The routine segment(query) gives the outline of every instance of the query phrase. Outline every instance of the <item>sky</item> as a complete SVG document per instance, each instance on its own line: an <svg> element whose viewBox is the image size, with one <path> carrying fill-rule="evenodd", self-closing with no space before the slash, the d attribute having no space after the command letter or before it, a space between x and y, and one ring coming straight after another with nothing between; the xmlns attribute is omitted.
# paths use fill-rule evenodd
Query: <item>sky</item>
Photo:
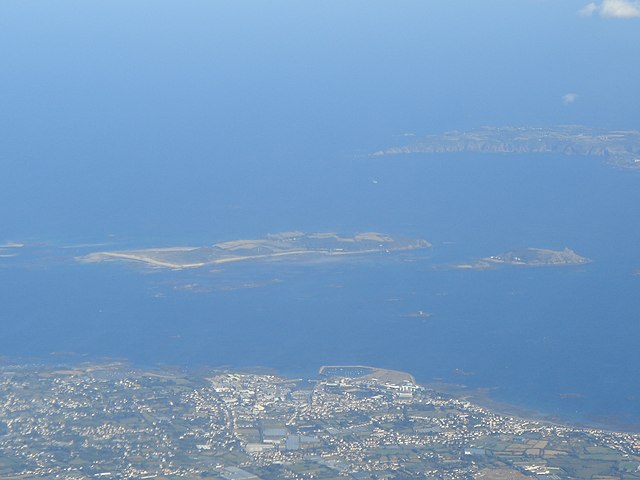
<svg viewBox="0 0 640 480"><path fill-rule="evenodd" d="M607 128L638 128L637 87L640 82L640 62L635 61L640 38L640 5L637 1L607 0L598 2L542 0L457 2L355 0L347 2L247 1L74 1L38 2L26 0L0 3L0 127L4 135L0 150L0 214L6 238L76 235L130 234L140 237L172 230L196 229L183 219L215 217L217 210L238 188L255 191L271 166L304 176L342 156L370 152L394 142L394 136L408 132L423 134L487 125L546 125L578 123Z"/></svg>

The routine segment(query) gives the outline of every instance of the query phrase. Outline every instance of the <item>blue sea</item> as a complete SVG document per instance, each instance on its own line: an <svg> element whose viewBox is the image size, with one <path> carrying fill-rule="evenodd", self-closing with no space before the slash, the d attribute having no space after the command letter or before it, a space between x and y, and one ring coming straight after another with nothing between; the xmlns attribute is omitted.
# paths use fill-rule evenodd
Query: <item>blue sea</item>
<svg viewBox="0 0 640 480"><path fill-rule="evenodd" d="M425 383L438 381L490 388L495 399L568 420L637 429L640 412L640 387L634 380L640 372L640 305L637 242L640 226L634 219L640 199L640 172L618 170L593 159L546 156L484 156L457 154L444 156L367 157L338 155L306 182L279 184L281 195L269 197L257 190L246 199L244 192L228 199L234 205L187 229L166 228L166 236L146 238L117 236L41 239L44 244L14 249L19 256L2 259L0 300L3 322L0 351L7 359L28 358L49 361L80 361L109 357L124 358L141 365L272 367L286 374L313 376L322 364L360 364L406 370ZM85 264L75 262L72 255L106 249L210 243L292 229L351 232L373 230L428 239L434 246L425 251L355 257L340 261L264 262L227 264L223 269L164 271L117 263ZM587 265L543 268L509 267L478 271L451 269L451 265L525 246L559 249L569 247L594 261ZM274 188L288 173L271 166L259 175L264 189ZM257 221L225 231L224 224L236 225L239 212L252 214ZM419 309L433 314L426 319L409 315ZM268 216L269 211L283 212L281 217Z"/></svg>
<svg viewBox="0 0 640 480"><path fill-rule="evenodd" d="M431 134L490 125L543 127L575 123L603 129L638 129L638 20L577 15L586 1L450 2L355 0L245 2L225 0L81 2L62 0L55 2L0 2L0 159L0 242L25 242L25 248L0 247L0 353L6 360L71 361L118 357L143 365L271 367L292 375L314 375L321 364L367 364L409 371L421 382L463 383L472 388L488 388L496 399L566 419L640 430L640 315L639 238L640 172L615 169L592 157L457 154L371 157L369 153ZM183 245L202 245L290 230L352 232L375 231L430 240L430 251L353 258L343 262L227 264L221 270L159 271L123 264L80 264L72 258L92 251ZM567 268L503 268L487 271L459 271L448 267L520 247L571 248L594 262ZM409 316L418 309L433 314L426 319Z"/></svg>

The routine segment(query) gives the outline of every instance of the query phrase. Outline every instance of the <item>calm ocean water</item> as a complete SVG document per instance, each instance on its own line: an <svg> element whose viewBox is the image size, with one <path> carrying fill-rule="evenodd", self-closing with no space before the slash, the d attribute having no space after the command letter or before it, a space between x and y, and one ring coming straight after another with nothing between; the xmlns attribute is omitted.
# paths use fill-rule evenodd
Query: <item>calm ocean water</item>
<svg viewBox="0 0 640 480"><path fill-rule="evenodd" d="M640 266L637 244L640 232L635 209L640 202L640 173L614 169L587 158L456 156L441 157L341 158L300 183L288 183L285 165L253 180L253 194L230 194L211 222L192 223L179 232L167 227L165 237L144 238L133 236L45 239L60 246L84 240L113 242L113 248L211 242L293 229L348 232L374 230L429 239L435 247L420 253L364 257L343 262L234 264L221 271L151 271L118 264L87 265L60 260L60 251L41 247L23 250L19 257L2 259L0 301L3 324L0 353L10 358L65 359L50 352L77 352L72 360L120 356L141 364L267 366L292 374L313 375L321 364L368 364L410 371L423 383L436 379L479 387L494 387L495 398L572 420L602 421L613 426L632 426L640 416L640 349L636 348L640 332L640 278L632 275ZM556 268L504 268L488 271L463 271L444 268L452 263L466 261L524 246L562 249L567 246L595 261L590 265ZM281 196L261 196L261 191L279 184ZM428 319L406 316L417 309L433 313ZM265 216L268 211L281 211L282 216ZM248 229L246 218L257 219ZM69 249L69 256L84 249Z"/></svg>
<svg viewBox="0 0 640 480"><path fill-rule="evenodd" d="M472 2L376 1L169 2L71 2L53 3L0 2L0 45L2 104L0 111L0 241L37 242L11 258L0 248L0 356L58 361L118 356L143 364L270 366L292 374L312 374L324 363L365 363L407 370L426 382L436 379L492 388L497 398L567 418L603 420L612 425L635 425L640 417L639 278L632 274L640 268L638 215L640 172L618 171L590 158L452 155L371 158L363 155L419 135L481 126L583 124L597 128L630 129L638 127L638 23L577 14L587 1ZM375 231L430 240L435 247L416 256L371 257L345 263L227 265L223 271L157 272L121 265L80 265L71 258L92 248L50 248L89 243L107 243L101 249L212 243L294 229L344 232ZM572 249L595 262L578 268L457 271L441 267L525 246ZM405 316L418 309L434 313L427 319ZM76 352L78 356L51 356L50 352Z"/></svg>

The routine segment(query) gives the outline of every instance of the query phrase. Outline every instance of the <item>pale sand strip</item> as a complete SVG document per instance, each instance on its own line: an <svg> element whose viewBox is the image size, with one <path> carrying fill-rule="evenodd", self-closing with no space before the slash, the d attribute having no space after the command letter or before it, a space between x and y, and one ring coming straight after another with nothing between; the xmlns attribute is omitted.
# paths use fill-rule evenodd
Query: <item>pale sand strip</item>
<svg viewBox="0 0 640 480"><path fill-rule="evenodd" d="M216 265L241 261L274 258L288 256L311 254L321 255L336 256L357 255L382 252L384 250L376 249L362 250L354 252L315 250L299 250L259 255L226 257L206 262L188 263L177 263L164 260L160 260L144 254L145 251L168 251L165 249L152 249L138 251L134 253L118 252L97 252L78 259L90 262L98 262L113 259L119 259L145 263L153 266L176 269L198 268L208 265Z"/></svg>
<svg viewBox="0 0 640 480"><path fill-rule="evenodd" d="M180 264L157 260L150 257L137 254L122 253L116 252L98 252L81 258L78 260L90 262L98 262L111 259L120 259L146 263L154 266L177 269L188 268L194 268L206 265L206 263Z"/></svg>

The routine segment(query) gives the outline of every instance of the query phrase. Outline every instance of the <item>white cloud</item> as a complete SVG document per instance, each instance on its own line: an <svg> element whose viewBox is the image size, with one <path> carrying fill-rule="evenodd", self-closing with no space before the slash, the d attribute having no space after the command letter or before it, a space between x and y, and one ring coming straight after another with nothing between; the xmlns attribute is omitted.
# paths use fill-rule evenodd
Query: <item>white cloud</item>
<svg viewBox="0 0 640 480"><path fill-rule="evenodd" d="M601 15L608 17L625 18L640 17L640 2L636 1L622 0L604 0L601 6Z"/></svg>
<svg viewBox="0 0 640 480"><path fill-rule="evenodd" d="M614 18L629 18L640 17L640 0L602 0L601 3L592 2L584 6L578 13L584 16L590 16L596 13L603 17Z"/></svg>
<svg viewBox="0 0 640 480"><path fill-rule="evenodd" d="M577 100L578 96L576 93L568 93L562 96L562 101L565 105L569 105L573 103Z"/></svg>
<svg viewBox="0 0 640 480"><path fill-rule="evenodd" d="M579 10L578 14L585 16L590 16L597 12L599 8L597 4L595 2L591 2L583 7L583 8Z"/></svg>

